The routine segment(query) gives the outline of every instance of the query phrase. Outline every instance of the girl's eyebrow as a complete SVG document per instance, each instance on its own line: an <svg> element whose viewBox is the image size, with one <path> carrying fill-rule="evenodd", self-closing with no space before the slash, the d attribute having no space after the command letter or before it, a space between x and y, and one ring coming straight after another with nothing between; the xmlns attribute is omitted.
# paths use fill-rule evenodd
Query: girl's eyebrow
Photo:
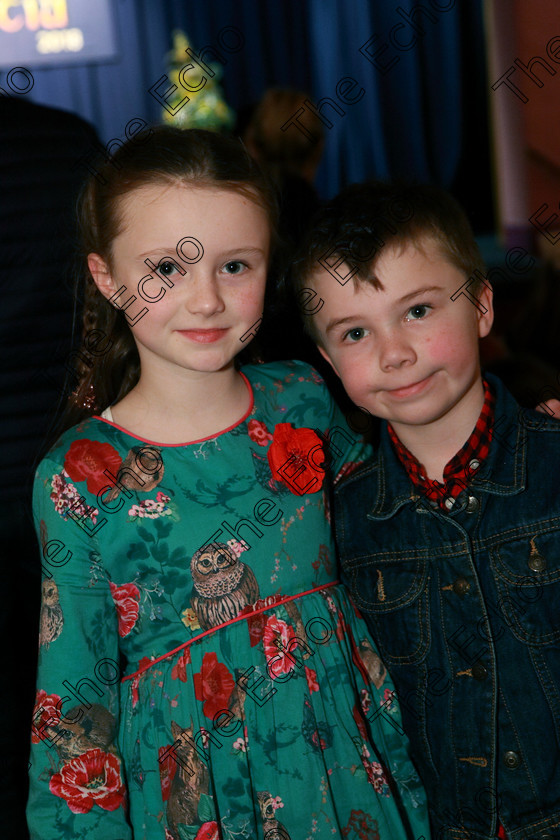
<svg viewBox="0 0 560 840"><path fill-rule="evenodd" d="M265 253L264 249L258 248L251 246L236 245L236 246L227 249L222 252L218 256L222 257L227 255L243 253L244 254L263 254Z"/></svg>
<svg viewBox="0 0 560 840"><path fill-rule="evenodd" d="M168 248L164 247L160 247L154 248L144 253L138 255L139 258L143 258L145 257L159 255L165 256L171 258L176 255L176 246L172 246Z"/></svg>
<svg viewBox="0 0 560 840"><path fill-rule="evenodd" d="M235 254L255 254L262 255L266 252L263 249L250 246L237 245L224 251L220 254L218 254L218 258L228 255ZM160 255L170 258L180 257L176 252L176 246L171 247L160 247L154 248L144 253L138 255L138 258L144 258L150 256Z"/></svg>

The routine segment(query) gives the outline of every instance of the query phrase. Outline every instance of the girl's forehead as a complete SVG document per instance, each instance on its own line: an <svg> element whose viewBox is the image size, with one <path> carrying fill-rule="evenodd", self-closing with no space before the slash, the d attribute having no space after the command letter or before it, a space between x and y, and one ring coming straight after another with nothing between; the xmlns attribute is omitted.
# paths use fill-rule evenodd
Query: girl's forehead
<svg viewBox="0 0 560 840"><path fill-rule="evenodd" d="M226 247L230 248L237 240L263 249L268 248L270 236L270 226L266 210L258 203L256 198L232 189L196 182L167 181L149 183L135 188L122 197L117 211L116 228L112 250L113 256L144 252L157 247L168 248L186 237L192 237L200 243L201 249Z"/></svg>
<svg viewBox="0 0 560 840"><path fill-rule="evenodd" d="M197 181L179 180L171 181L167 179L147 183L136 187L120 197L117 210L118 214L125 225L136 220L140 221L154 212L172 212L171 208L198 216L207 212L227 214L233 209L237 213L247 212L254 215L259 212L268 216L256 191L240 183L239 188Z"/></svg>

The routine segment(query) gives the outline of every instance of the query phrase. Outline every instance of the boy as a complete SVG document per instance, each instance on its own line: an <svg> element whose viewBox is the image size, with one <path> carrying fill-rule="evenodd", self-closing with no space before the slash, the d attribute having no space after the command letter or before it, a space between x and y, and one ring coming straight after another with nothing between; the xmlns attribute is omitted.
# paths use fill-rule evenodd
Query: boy
<svg viewBox="0 0 560 840"><path fill-rule="evenodd" d="M336 494L336 524L343 579L363 614L396 685L413 756L430 800L433 834L438 840L560 838L560 500L558 493L560 422L520 407L495 376L481 376L477 342L492 328L492 290L483 277L481 259L466 217L452 198L436 188L366 184L349 188L321 212L296 264L294 279L309 330L355 404L383 420L376 456L341 483Z"/></svg>

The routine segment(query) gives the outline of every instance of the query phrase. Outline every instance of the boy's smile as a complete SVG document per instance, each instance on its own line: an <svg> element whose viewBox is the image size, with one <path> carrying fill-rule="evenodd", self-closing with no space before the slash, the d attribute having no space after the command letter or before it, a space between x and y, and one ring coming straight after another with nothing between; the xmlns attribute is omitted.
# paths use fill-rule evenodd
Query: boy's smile
<svg viewBox="0 0 560 840"><path fill-rule="evenodd" d="M340 377L348 394L357 405L390 422L401 440L413 452L418 441L431 439L432 444L453 438L459 441L450 458L468 438L482 408L483 398L477 340L489 332L492 322L491 292L484 286L479 298L487 311L484 315L462 294L453 301L451 297L464 282L464 274L444 257L435 241L425 237L420 249L411 244L402 249L387 247L376 262L373 272L384 288L378 290L366 282L341 284L325 269L311 274L310 283L325 303L313 318L323 344L319 349Z"/></svg>

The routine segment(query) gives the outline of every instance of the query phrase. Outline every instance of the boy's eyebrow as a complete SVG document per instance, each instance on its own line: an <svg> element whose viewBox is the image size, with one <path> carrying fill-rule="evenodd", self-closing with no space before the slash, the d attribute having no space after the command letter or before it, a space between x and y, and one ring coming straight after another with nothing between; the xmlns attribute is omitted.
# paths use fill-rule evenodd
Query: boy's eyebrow
<svg viewBox="0 0 560 840"><path fill-rule="evenodd" d="M327 334L335 328L344 324L353 322L355 323L360 320L364 316L353 315L342 318L334 318L329 321L326 327L325 331Z"/></svg>
<svg viewBox="0 0 560 840"><path fill-rule="evenodd" d="M438 286L432 286L430 287L424 287L409 293L400 298L396 302L396 304L400 304L421 295L433 292L441 291L445 291L444 287Z"/></svg>

